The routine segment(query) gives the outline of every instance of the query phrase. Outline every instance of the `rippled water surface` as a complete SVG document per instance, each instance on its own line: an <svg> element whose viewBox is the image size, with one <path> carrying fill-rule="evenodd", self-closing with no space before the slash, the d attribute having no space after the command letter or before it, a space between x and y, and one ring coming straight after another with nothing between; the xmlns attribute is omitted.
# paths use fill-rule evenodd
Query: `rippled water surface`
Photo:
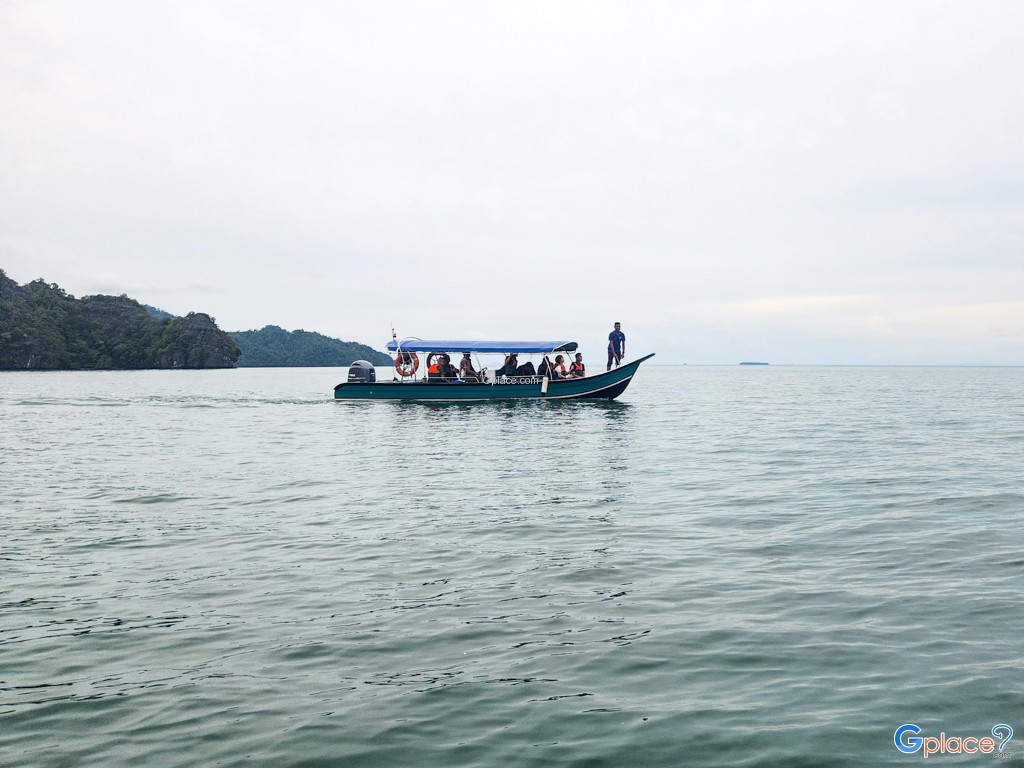
<svg viewBox="0 0 1024 768"><path fill-rule="evenodd" d="M344 403L330 397L343 372L329 369L0 374L0 766L465 766L897 765L922 759L896 751L892 733L903 723L916 723L926 735L986 736L997 722L1019 730L1003 751L1024 758L1024 660L1020 616L1024 595L1024 369L693 367L644 366L620 402L461 404Z"/></svg>

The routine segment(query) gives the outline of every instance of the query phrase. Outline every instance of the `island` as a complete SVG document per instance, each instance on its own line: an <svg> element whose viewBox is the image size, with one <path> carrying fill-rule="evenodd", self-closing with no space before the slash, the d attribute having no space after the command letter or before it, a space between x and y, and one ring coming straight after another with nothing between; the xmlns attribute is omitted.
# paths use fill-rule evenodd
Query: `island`
<svg viewBox="0 0 1024 768"><path fill-rule="evenodd" d="M205 313L192 312L182 317L155 317L140 303L126 296L92 295L77 299L55 284L38 279L20 287L0 269L0 370L212 369L233 367L241 352L232 338L218 328L214 319Z"/></svg>
<svg viewBox="0 0 1024 768"><path fill-rule="evenodd" d="M39 279L20 286L0 269L0 370L206 369L244 367L302 367L347 366L359 358L380 366L392 366L392 358L363 344L343 341L305 330L288 331L272 324L259 330L223 332L209 314L195 311L180 317L125 296L94 295L75 298L58 285Z"/></svg>
<svg viewBox="0 0 1024 768"><path fill-rule="evenodd" d="M394 363L391 357L363 344L343 341L317 333L303 330L287 331L275 325L269 325L259 330L229 332L231 336L242 352L237 362L238 367L311 367L348 366L356 360L365 360L375 365L390 366Z"/></svg>

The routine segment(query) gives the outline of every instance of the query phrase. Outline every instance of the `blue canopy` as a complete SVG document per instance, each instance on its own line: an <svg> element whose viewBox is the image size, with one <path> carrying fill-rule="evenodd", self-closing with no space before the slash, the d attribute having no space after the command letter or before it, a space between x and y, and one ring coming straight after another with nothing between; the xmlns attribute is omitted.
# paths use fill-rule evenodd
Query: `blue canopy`
<svg viewBox="0 0 1024 768"><path fill-rule="evenodd" d="M407 352L451 352L455 353L468 352L505 354L506 353L532 353L571 352L577 349L578 343L571 341L488 341L404 339L400 342L393 340L387 344L387 350L394 352L400 349Z"/></svg>

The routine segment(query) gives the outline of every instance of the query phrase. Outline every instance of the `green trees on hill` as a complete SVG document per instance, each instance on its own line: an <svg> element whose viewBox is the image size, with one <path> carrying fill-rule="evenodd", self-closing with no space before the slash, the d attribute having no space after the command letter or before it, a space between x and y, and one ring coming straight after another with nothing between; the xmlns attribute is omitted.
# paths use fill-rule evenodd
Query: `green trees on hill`
<svg viewBox="0 0 1024 768"><path fill-rule="evenodd" d="M376 365L389 365L393 362L390 357L365 345L331 338L318 333L301 330L289 332L277 326L269 325L260 330L234 332L230 334L242 351L237 363L239 367L288 367L347 366L357 359L366 360Z"/></svg>
<svg viewBox="0 0 1024 768"><path fill-rule="evenodd" d="M217 328L211 317L195 312L183 318L156 318L138 302L125 296L91 296L75 299L57 285L39 279L20 287L0 269L0 370L37 369L50 370L177 368L213 368L232 367L240 352L229 336Z"/></svg>
<svg viewBox="0 0 1024 768"><path fill-rule="evenodd" d="M99 295L77 299L55 284L38 279L21 287L0 270L0 370L36 369L49 370L175 368L218 368L238 366L255 367L344 366L359 358L377 365L391 365L391 358L362 344L343 341L300 329L290 333L277 326L229 334L220 330L210 316L196 312L180 318L126 297Z"/></svg>

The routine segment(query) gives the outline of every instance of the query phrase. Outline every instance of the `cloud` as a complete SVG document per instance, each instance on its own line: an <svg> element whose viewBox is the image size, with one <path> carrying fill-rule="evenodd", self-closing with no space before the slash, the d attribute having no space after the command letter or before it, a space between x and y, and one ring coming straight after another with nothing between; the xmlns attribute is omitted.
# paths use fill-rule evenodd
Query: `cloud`
<svg viewBox="0 0 1024 768"><path fill-rule="evenodd" d="M613 314L670 361L731 360L757 335L785 350L793 362L881 360L919 361L924 342L954 333L971 360L970 334L989 361L1020 362L1014 298L1024 294L1020 254L1024 239L1024 147L1017 128L1024 120L1016 73L1024 69L1024 7L1016 3L776 3L400 3L108 2L93 3L8 2L0 6L0 168L0 257L15 280L43 276L80 295L99 286L177 311L206 310L231 329L277 324L372 342L389 334L391 321L417 336L590 334L598 345Z"/></svg>

